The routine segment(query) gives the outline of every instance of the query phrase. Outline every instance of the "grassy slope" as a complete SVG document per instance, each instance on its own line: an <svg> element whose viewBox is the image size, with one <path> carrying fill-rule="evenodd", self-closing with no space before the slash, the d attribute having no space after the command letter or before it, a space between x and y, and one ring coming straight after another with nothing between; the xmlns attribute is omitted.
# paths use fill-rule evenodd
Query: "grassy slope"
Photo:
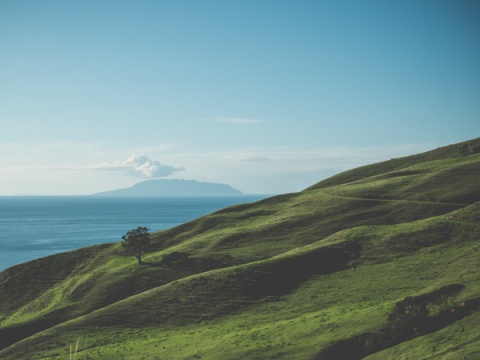
<svg viewBox="0 0 480 360"><path fill-rule="evenodd" d="M300 193L280 196L254 203L227 208L184 225L155 234L154 250L145 259L151 266L137 266L134 259L123 256L119 244L99 246L50 257L14 267L0 273L0 340L6 344L28 337L0 352L1 359L65 358L69 342L81 338L81 358L101 359L174 358L309 358L333 341L378 328L383 323L392 304L406 296L423 293L453 282L460 282L468 286L461 297L468 299L480 296L478 263L480 230L478 206L465 206L480 200L480 159L478 139L431 152L356 169L320 183ZM447 351L460 341L465 341L468 355L478 351L478 313L462 320L469 327L468 336L460 334L456 339L446 328L444 347L426 350L421 345L409 346L423 340L417 339L385 351L381 358L398 358L398 351L416 359ZM192 257L182 265L166 266L160 262L162 255L174 251L186 252ZM439 336L439 332L423 338Z"/></svg>

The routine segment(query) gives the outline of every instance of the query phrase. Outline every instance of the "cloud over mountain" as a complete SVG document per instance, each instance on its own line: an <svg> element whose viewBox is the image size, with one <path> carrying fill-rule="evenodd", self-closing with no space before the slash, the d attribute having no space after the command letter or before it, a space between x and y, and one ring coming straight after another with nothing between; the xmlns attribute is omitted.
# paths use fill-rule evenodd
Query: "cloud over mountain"
<svg viewBox="0 0 480 360"><path fill-rule="evenodd" d="M168 176L178 171L184 170L184 168L162 164L159 162L151 159L144 154L136 154L129 157L128 159L105 163L100 164L92 167L92 169L97 170L119 171L123 171L132 176L137 177L150 179Z"/></svg>

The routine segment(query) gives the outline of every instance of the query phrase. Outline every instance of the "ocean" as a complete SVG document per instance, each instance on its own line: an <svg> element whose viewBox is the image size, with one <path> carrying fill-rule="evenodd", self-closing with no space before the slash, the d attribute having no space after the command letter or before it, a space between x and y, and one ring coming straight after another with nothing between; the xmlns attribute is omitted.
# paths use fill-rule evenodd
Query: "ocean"
<svg viewBox="0 0 480 360"><path fill-rule="evenodd" d="M118 242L127 231L140 226L146 226L152 232L173 227L231 205L256 201L268 197L265 195L246 195L240 196L206 197L109 197L87 196L40 196L30 197L24 196L0 197L0 271L17 264L53 254L96 244Z"/></svg>

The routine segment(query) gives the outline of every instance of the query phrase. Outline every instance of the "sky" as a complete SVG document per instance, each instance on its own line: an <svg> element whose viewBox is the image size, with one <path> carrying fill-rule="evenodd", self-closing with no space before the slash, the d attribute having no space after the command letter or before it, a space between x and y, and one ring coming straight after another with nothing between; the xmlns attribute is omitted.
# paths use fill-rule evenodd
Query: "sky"
<svg viewBox="0 0 480 360"><path fill-rule="evenodd" d="M81 195L127 187L148 179L190 179L228 184L247 194L275 194L299 191L329 176L354 167L417 153L480 136L480 2L473 0L376 1L372 0L221 0L129 0L0 0L0 194Z"/></svg>

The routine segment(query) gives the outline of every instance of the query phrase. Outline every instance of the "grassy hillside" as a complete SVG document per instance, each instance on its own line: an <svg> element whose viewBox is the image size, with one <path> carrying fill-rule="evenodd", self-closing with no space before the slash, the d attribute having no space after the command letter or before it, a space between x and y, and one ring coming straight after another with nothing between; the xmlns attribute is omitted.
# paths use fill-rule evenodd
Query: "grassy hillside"
<svg viewBox="0 0 480 360"><path fill-rule="evenodd" d="M70 343L80 339L79 359L328 359L368 357L374 359L463 359L480 357L480 334L478 305L480 297L480 138L424 153L355 169L335 176L298 193L277 196L254 203L229 207L180 226L153 234L153 244L143 266L138 265L135 258L126 256L119 244L107 244L51 256L9 268L0 273L0 350L0 359L66 359ZM406 297L432 293L449 284L465 285L456 302L464 305L453 315L429 314L428 320L437 326L416 336L380 346L366 346L355 353L341 354L342 343L379 337L389 325L387 319L397 303Z"/></svg>

